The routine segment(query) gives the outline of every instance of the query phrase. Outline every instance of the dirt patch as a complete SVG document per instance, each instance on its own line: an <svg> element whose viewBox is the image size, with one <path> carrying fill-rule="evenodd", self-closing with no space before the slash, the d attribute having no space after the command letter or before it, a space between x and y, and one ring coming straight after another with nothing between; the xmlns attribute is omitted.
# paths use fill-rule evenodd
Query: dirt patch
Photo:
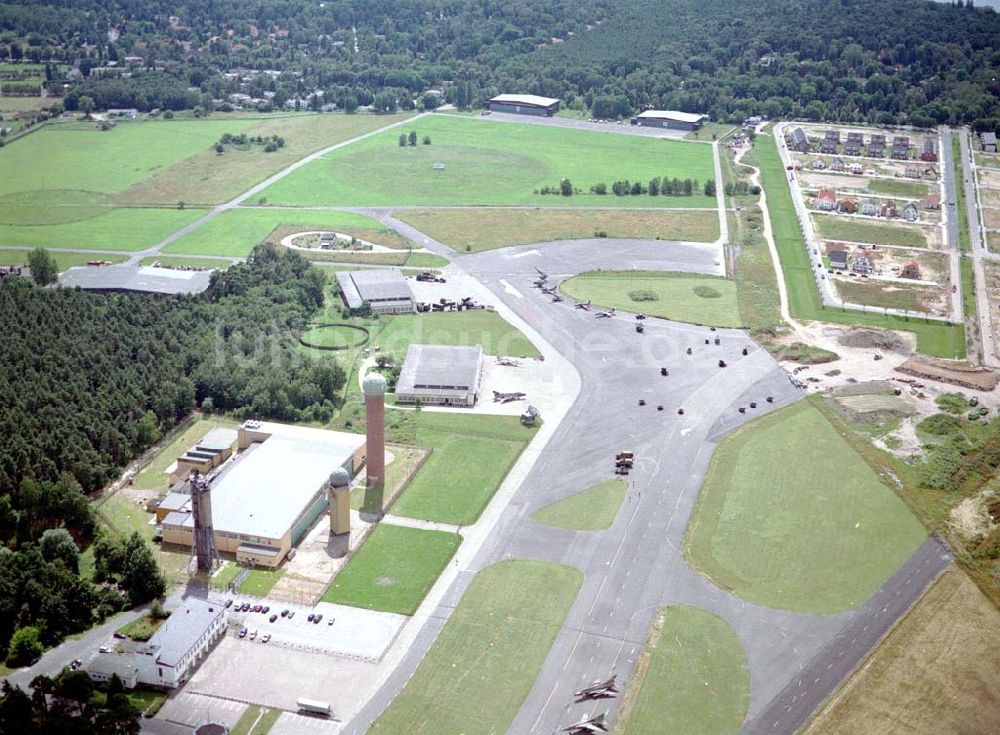
<svg viewBox="0 0 1000 735"><path fill-rule="evenodd" d="M395 578L387 577L379 577L376 581L376 585L380 587L389 587L394 586L399 583Z"/></svg>
<svg viewBox="0 0 1000 735"><path fill-rule="evenodd" d="M965 499L951 510L949 522L952 529L967 541L983 537L995 530L997 526L993 521L987 509L987 501L996 495L992 489L987 489L973 496Z"/></svg>
<svg viewBox="0 0 1000 735"><path fill-rule="evenodd" d="M889 380L870 380L842 386L836 388L833 392L834 396L841 397L867 395L884 395L894 393L896 387Z"/></svg>
<svg viewBox="0 0 1000 735"><path fill-rule="evenodd" d="M978 171L979 182L981 186L994 189L1000 189L1000 170L994 169L984 169L980 168Z"/></svg>
<svg viewBox="0 0 1000 735"><path fill-rule="evenodd" d="M987 227L993 229L1000 229L1000 209L990 208L983 208L982 211L984 220Z"/></svg>
<svg viewBox="0 0 1000 735"><path fill-rule="evenodd" d="M912 354L912 347L904 337L895 332L888 330L862 329L852 329L838 337L838 342L846 347L865 348L871 348L903 354Z"/></svg>
<svg viewBox="0 0 1000 735"><path fill-rule="evenodd" d="M992 370L963 361L919 358L911 358L896 368L898 372L918 378L943 382L980 391L992 391L1000 381L1000 373Z"/></svg>

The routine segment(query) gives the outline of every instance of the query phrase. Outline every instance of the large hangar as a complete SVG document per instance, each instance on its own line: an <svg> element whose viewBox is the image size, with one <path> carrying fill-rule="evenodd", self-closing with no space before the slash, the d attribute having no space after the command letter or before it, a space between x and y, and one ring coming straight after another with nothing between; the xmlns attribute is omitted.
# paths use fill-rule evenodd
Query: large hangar
<svg viewBox="0 0 1000 735"><path fill-rule="evenodd" d="M633 125L651 127L656 127L689 131L694 131L700 129L707 116L702 114L690 113L668 110L646 110L630 120Z"/></svg>
<svg viewBox="0 0 1000 735"><path fill-rule="evenodd" d="M397 268L359 271L340 271L335 274L345 304L351 311L361 309L366 302L373 312L386 314L411 313L417 311L412 291L401 271Z"/></svg>
<svg viewBox="0 0 1000 735"><path fill-rule="evenodd" d="M550 117L560 110L560 100L556 98L549 98L535 95L517 94L501 94L490 99L487 104L489 111L496 112Z"/></svg>
<svg viewBox="0 0 1000 735"><path fill-rule="evenodd" d="M480 345L469 347L433 345L410 345L395 388L395 398L398 403L415 403L440 405L473 406L477 401L481 385L483 366L483 353Z"/></svg>

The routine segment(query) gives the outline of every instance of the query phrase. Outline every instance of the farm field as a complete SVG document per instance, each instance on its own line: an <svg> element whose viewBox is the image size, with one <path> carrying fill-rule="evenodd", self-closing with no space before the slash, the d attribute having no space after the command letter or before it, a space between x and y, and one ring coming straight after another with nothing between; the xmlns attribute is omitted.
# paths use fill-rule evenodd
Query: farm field
<svg viewBox="0 0 1000 735"><path fill-rule="evenodd" d="M625 210L489 209L464 209L402 210L395 213L396 218L408 223L422 232L460 252L477 252L516 245L572 239L594 238L600 232L611 238L655 239L712 242L719 237L718 215L713 211Z"/></svg>
<svg viewBox="0 0 1000 735"><path fill-rule="evenodd" d="M930 286L909 285L892 282L838 278L834 280L835 286L842 299L850 303L865 304L877 308L887 308L900 309L912 312L927 313L943 315L947 314L948 307L946 295L943 289Z"/></svg>
<svg viewBox="0 0 1000 735"><path fill-rule="evenodd" d="M534 429L523 427L517 416L482 416L423 411L419 413L405 412L412 423L412 436L408 437L417 446L433 448L433 452L392 507L392 514L408 517L468 526L476 521L533 435ZM387 423L392 421L391 414L400 412L390 410L387 414ZM467 461L473 456L476 462Z"/></svg>
<svg viewBox="0 0 1000 735"><path fill-rule="evenodd" d="M754 151L760 164L762 182L767 193L769 212L777 250L789 296L789 307L792 315L798 318L845 324L911 331L916 334L918 351L928 355L952 358L965 358L965 331L963 326L920 321L907 318L868 313L851 312L825 308L821 302L790 192L785 171L772 136L759 136Z"/></svg>
<svg viewBox="0 0 1000 735"><path fill-rule="evenodd" d="M627 482L617 478L606 481L537 510L532 516L535 521L559 528L582 531L596 531L605 530L613 524L628 488Z"/></svg>
<svg viewBox="0 0 1000 735"><path fill-rule="evenodd" d="M747 600L772 607L810 613L833 613L863 604L922 542L927 533L919 521L810 402L801 402L749 424L730 435L717 447L685 538L685 552L692 565L722 587Z"/></svg>
<svg viewBox="0 0 1000 735"><path fill-rule="evenodd" d="M572 298L584 301L590 300L596 305L615 308L647 315L697 324L726 327L742 327L737 300L736 285L733 281L717 277L647 271L601 271L580 274L562 282L559 287L562 292Z"/></svg>
<svg viewBox="0 0 1000 735"><path fill-rule="evenodd" d="M51 98L41 97L24 97L0 96L0 114L22 112L36 110L50 105L56 101Z"/></svg>
<svg viewBox="0 0 1000 735"><path fill-rule="evenodd" d="M461 543L461 538L458 534L432 530L425 530L381 523L371 533L350 561L337 575L322 599L329 602L406 615L413 614Z"/></svg>
<svg viewBox="0 0 1000 735"><path fill-rule="evenodd" d="M497 733L506 732L531 688L582 582L582 574L571 568L546 562L517 560L497 563L478 573L407 685L373 724L371 733L408 733L416 735L435 733Z"/></svg>
<svg viewBox="0 0 1000 735"><path fill-rule="evenodd" d="M697 179L700 184L713 177L712 149L708 145L524 124L491 122L437 114L377 135L332 153L305 166L261 193L271 204L356 206L532 204L539 206L617 207L622 206L680 207L715 207L715 198L698 193L690 197L602 196L588 193L591 185L625 179L647 183L653 176ZM535 189L557 186L564 177L585 193L569 196L532 194ZM398 136L412 129L419 137L430 136L433 144L399 147Z"/></svg>
<svg viewBox="0 0 1000 735"><path fill-rule="evenodd" d="M920 227L898 223L890 225L870 222L857 218L840 217L832 215L813 215L813 220L818 234L823 237L837 240L885 245L926 248L929 244L924 229Z"/></svg>
<svg viewBox="0 0 1000 735"><path fill-rule="evenodd" d="M54 256L60 272L72 267L84 265L90 260L99 259L117 263L125 260L127 256L104 254L97 256L91 254L51 251L50 255ZM0 248L0 265L18 265L25 264L32 250Z"/></svg>
<svg viewBox="0 0 1000 735"><path fill-rule="evenodd" d="M749 702L749 672L743 647L734 630L722 619L704 610L682 605L663 608L656 618L640 659L635 677L629 688L616 732L625 735L645 735L649 733L697 733L701 735L727 735L738 731L744 719Z"/></svg>
<svg viewBox="0 0 1000 735"><path fill-rule="evenodd" d="M900 723L905 723L905 731L914 735L936 735L940 733L984 733L1000 731L1000 684L995 673L1000 669L1000 613L964 573L954 567L945 572L858 671L801 732L805 735L875 735L899 730Z"/></svg>
<svg viewBox="0 0 1000 735"><path fill-rule="evenodd" d="M348 212L296 210L259 208L237 208L225 212L196 230L176 241L163 250L164 254L192 254L239 257L247 256L254 246L266 239L278 244L283 236L300 231L319 230L333 230L346 234L352 234L367 241L392 247L406 247L409 243L373 219ZM277 227L282 230L271 236Z"/></svg>
<svg viewBox="0 0 1000 735"><path fill-rule="evenodd" d="M252 117L214 115L206 121L190 121L183 124L199 124L203 122L231 124L221 132L267 137L276 135L285 139L285 146L274 152L266 153L261 146L247 146L242 149L234 145L227 145L223 154L217 154L213 147L220 133L195 154L157 171L150 177L133 185L117 197L120 202L132 204L172 204L184 199L188 204L218 204L232 199L261 181L314 151L364 134L406 118L408 115L358 115L299 113L299 114Z"/></svg>
<svg viewBox="0 0 1000 735"><path fill-rule="evenodd" d="M137 251L150 247L204 214L205 210L189 209L143 209L121 208L108 210L89 219L80 221L55 224L23 225L0 224L0 245L11 245L32 247L41 246L51 250L75 248L118 251Z"/></svg>

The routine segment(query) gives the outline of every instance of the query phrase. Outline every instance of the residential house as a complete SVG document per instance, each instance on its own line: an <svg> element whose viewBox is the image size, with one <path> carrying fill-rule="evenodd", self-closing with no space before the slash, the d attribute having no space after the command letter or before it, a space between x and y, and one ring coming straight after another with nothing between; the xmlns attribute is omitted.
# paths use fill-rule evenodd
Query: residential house
<svg viewBox="0 0 1000 735"><path fill-rule="evenodd" d="M826 168L825 162L821 159L816 158L812 163L811 166L814 170L822 170Z"/></svg>
<svg viewBox="0 0 1000 735"><path fill-rule="evenodd" d="M870 199L863 199L860 205L860 213L864 215L871 216L875 216L877 212L877 208L874 202Z"/></svg>
<svg viewBox="0 0 1000 735"><path fill-rule="evenodd" d="M836 196L834 190L830 189L822 189L817 196L814 205L816 209L824 211L833 211L836 207Z"/></svg>
<svg viewBox="0 0 1000 735"><path fill-rule="evenodd" d="M810 151L810 145L807 137L801 127L797 127L792 131L787 144L789 149L804 153Z"/></svg>
<svg viewBox="0 0 1000 735"><path fill-rule="evenodd" d="M997 137L995 132L983 132L981 135L981 143L983 152L990 153L997 153Z"/></svg>
<svg viewBox="0 0 1000 735"><path fill-rule="evenodd" d="M858 175L862 175L864 172L863 165L859 162L852 162L849 169L851 174Z"/></svg>
<svg viewBox="0 0 1000 735"><path fill-rule="evenodd" d="M898 216L898 209L896 203L892 200L890 200L882 205L879 210L879 215L883 217L894 218Z"/></svg>
<svg viewBox="0 0 1000 735"><path fill-rule="evenodd" d="M846 270L848 263L848 254L846 250L830 250L828 254L831 269L842 270Z"/></svg>
<svg viewBox="0 0 1000 735"><path fill-rule="evenodd" d="M911 222L918 220L918 210L916 204L913 202L909 202L903 209L902 214L903 218Z"/></svg>
<svg viewBox="0 0 1000 735"><path fill-rule="evenodd" d="M936 141L932 138L925 138L921 147L920 158L922 161L929 162L936 162L938 158L937 146Z"/></svg>
<svg viewBox="0 0 1000 735"><path fill-rule="evenodd" d="M910 145L908 136L894 136L890 156L892 159L901 160L907 160L909 157L909 153Z"/></svg>
<svg viewBox="0 0 1000 735"><path fill-rule="evenodd" d="M844 171L845 167L844 161L841 158L837 157L832 160L830 166L830 170L833 171L840 172Z"/></svg>
<svg viewBox="0 0 1000 735"><path fill-rule="evenodd" d="M838 211L842 213L853 214L858 211L858 203L855 199L849 198L843 198L837 204Z"/></svg>
<svg viewBox="0 0 1000 735"><path fill-rule="evenodd" d="M826 154L836 154L840 144L840 133L836 130L826 130L824 136L824 137L820 143L820 152Z"/></svg>
<svg viewBox="0 0 1000 735"><path fill-rule="evenodd" d="M844 154L851 156L861 156L861 149L864 144L864 137L862 133L854 132L848 132L847 139L845 145Z"/></svg>
<svg viewBox="0 0 1000 735"><path fill-rule="evenodd" d="M867 275L873 272L874 268L871 260L865 251L860 249L855 252L852 262L852 266L851 269L854 273L862 275Z"/></svg>
<svg viewBox="0 0 1000 735"><path fill-rule="evenodd" d="M932 210L939 210L941 207L941 199L940 194L935 193L929 195L923 199L921 204L925 209Z"/></svg>
<svg viewBox="0 0 1000 735"><path fill-rule="evenodd" d="M906 166L904 172L904 177L912 179L921 179L921 174L919 168L910 166Z"/></svg>
<svg viewBox="0 0 1000 735"><path fill-rule="evenodd" d="M920 280L921 278L920 265L915 261L910 261L904 264L900 272L900 277L908 279Z"/></svg>
<svg viewBox="0 0 1000 735"><path fill-rule="evenodd" d="M866 149L867 155L873 157L883 157L885 152L886 140L885 136L880 134L873 134L869 143Z"/></svg>

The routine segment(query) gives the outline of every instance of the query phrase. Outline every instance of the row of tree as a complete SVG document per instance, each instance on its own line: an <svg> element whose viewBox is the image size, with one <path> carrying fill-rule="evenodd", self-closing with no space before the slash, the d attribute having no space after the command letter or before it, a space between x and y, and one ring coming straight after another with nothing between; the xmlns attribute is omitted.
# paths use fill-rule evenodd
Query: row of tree
<svg viewBox="0 0 1000 735"><path fill-rule="evenodd" d="M31 681L31 695L5 681L0 689L0 732L4 735L91 735L95 733L110 735L138 735L141 729L139 723L140 713L131 703L119 678L115 675L104 689L100 691L85 671L64 669L57 677L39 676Z"/></svg>

